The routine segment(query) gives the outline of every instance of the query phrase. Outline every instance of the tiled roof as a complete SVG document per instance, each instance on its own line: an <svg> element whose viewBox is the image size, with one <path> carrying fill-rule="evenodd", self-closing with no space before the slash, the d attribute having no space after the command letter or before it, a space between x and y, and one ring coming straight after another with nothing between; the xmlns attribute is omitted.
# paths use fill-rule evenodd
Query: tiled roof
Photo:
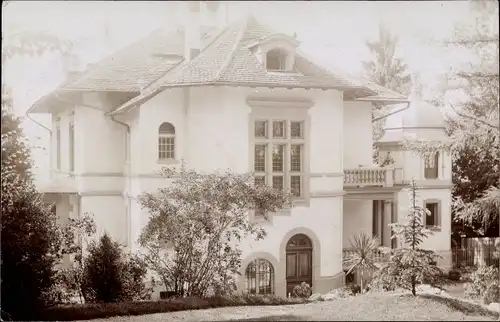
<svg viewBox="0 0 500 322"><path fill-rule="evenodd" d="M266 37L275 33L259 23L251 16L247 20L230 25L211 43L206 46L193 60L178 65L145 89L140 95L114 110L111 114L121 113L136 105L140 104L163 89L168 87L202 85L226 85L249 86L284 87L291 88L311 88L353 90L362 97L376 94L376 92L364 86L326 70L300 54L295 55L295 72L267 72L262 64L247 45L250 41Z"/></svg>
<svg viewBox="0 0 500 322"><path fill-rule="evenodd" d="M267 72L261 62L247 45L252 42L276 33L250 17L242 21L232 24L222 30L204 38L202 51L192 61L184 61L181 57L184 53L184 38L183 31L172 31L158 30L98 63L81 75L70 79L54 91L111 91L135 93L139 94L109 114L121 113L145 101L168 87L206 85L264 86L269 87L340 89L344 91L344 97L355 99L362 97L383 98L383 95L402 96L396 93L385 92L371 84L330 71L316 64L299 51L295 54L295 72L281 72L277 73ZM30 110L34 111L35 107L49 102L53 92L35 104ZM177 55L179 60L166 59L165 55Z"/></svg>

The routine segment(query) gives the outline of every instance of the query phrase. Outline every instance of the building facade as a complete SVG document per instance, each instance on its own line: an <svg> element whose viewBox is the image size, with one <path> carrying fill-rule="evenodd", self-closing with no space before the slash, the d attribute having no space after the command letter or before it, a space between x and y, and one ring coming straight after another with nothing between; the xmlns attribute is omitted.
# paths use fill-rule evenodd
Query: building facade
<svg viewBox="0 0 500 322"><path fill-rule="evenodd" d="M294 196L293 207L270 215L268 221L253 212L248 215L255 224L265 226L269 236L262 241L245 240L241 245L244 257L238 288L251 293L286 295L298 284L304 281L312 285L314 292L326 292L345 283L343 256L349 249L349 238L360 231L379 236L381 246L397 247L390 239L388 224L404 217L409 200L405 189L414 178L432 215L425 219L435 233L424 245L444 253L440 266L449 267L451 212L451 158L442 152L433 160L426 160L403 148L401 143L407 133L434 140L445 140L443 118L435 107L421 100L416 92L410 99L366 81L330 72L315 63L300 51L300 42L294 37L271 30L251 17L223 26L222 3L208 5L203 2L186 3L187 23L177 29L157 31L83 71L73 74L66 82L33 105L29 113L50 113L52 117L51 154L51 183L41 188L61 218L76 217L92 212L100 233L105 231L132 250L137 250L137 238L148 220L148 213L137 204L137 195L165 186L165 180L157 173L164 167L177 168L183 159L188 168L206 172L229 169L235 172L255 172L255 183L290 189ZM387 117L385 137L378 143L384 161L389 154L395 163L386 166L374 166L372 159L372 109L374 104L394 104L393 114Z"/></svg>

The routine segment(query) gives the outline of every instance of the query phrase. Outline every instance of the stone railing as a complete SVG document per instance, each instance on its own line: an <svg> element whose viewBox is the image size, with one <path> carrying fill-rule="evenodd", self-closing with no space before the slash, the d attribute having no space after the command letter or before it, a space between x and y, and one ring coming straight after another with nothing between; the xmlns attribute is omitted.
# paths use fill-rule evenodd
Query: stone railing
<svg viewBox="0 0 500 322"><path fill-rule="evenodd" d="M393 184L393 168L371 167L357 167L359 168L345 169L344 172L344 186L351 187L379 186L384 187L391 187Z"/></svg>
<svg viewBox="0 0 500 322"><path fill-rule="evenodd" d="M390 255L382 250L383 249L380 249L373 252L373 261L379 263L388 261ZM343 258L344 260L349 258L354 252L354 250L350 249L346 248L348 249L343 249Z"/></svg>

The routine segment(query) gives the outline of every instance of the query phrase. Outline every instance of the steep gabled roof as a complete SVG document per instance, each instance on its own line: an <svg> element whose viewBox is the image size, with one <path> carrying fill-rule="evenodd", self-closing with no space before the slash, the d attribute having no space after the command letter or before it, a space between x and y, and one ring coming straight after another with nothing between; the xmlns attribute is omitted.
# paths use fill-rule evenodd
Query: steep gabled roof
<svg viewBox="0 0 500 322"><path fill-rule="evenodd" d="M163 90L170 87L216 85L263 87L338 89L344 91L344 98L349 99L392 100L405 100L404 96L342 74L328 70L318 65L298 50L295 57L294 73L279 73L267 72L262 64L249 47L251 43L277 33L260 23L251 16L246 19L232 24L223 29L205 37L202 43L202 50L192 61L185 61L182 57L184 53L184 32L180 30L175 31L157 30L144 38L124 48L90 68L82 74L73 77L34 104L28 112L39 112L49 105L60 92L90 91L108 91L132 93L134 97L121 106L114 109L109 114L123 113L149 99ZM166 59L165 54L178 59Z"/></svg>
<svg viewBox="0 0 500 322"><path fill-rule="evenodd" d="M208 45L192 60L178 65L145 89L141 94L114 110L110 114L122 113L135 106L144 102L164 89L172 87L206 85L254 86L296 88L302 88L337 89L350 92L354 98L375 95L377 93L362 84L358 84L346 78L335 74L316 64L299 53L295 57L295 72L267 72L263 65L249 47L248 43L276 33L257 22L253 17L249 17L245 20L233 24L224 29L216 39Z"/></svg>

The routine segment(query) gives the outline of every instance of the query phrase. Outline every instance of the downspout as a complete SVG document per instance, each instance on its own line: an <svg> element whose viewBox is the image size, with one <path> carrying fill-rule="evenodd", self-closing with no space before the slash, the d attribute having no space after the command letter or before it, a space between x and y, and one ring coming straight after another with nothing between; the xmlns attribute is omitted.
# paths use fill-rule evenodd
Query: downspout
<svg viewBox="0 0 500 322"><path fill-rule="evenodd" d="M374 119L373 118L372 123L386 118L391 115L396 114L405 110L409 108L411 102L407 102L407 106L401 109L390 113Z"/></svg>
<svg viewBox="0 0 500 322"><path fill-rule="evenodd" d="M132 248L132 236L131 229L132 225L131 220L131 203L130 192L132 183L131 176L131 158L130 160L131 152L131 145L129 141L131 136L130 135L131 130L129 125L123 122L116 120L114 115L110 116L110 118L112 121L125 127L127 135L126 136L125 145L127 149L126 153L127 163L127 177L128 183L127 192L125 196L127 203L127 215L126 213L127 221L127 242L129 245L129 250L133 249Z"/></svg>

